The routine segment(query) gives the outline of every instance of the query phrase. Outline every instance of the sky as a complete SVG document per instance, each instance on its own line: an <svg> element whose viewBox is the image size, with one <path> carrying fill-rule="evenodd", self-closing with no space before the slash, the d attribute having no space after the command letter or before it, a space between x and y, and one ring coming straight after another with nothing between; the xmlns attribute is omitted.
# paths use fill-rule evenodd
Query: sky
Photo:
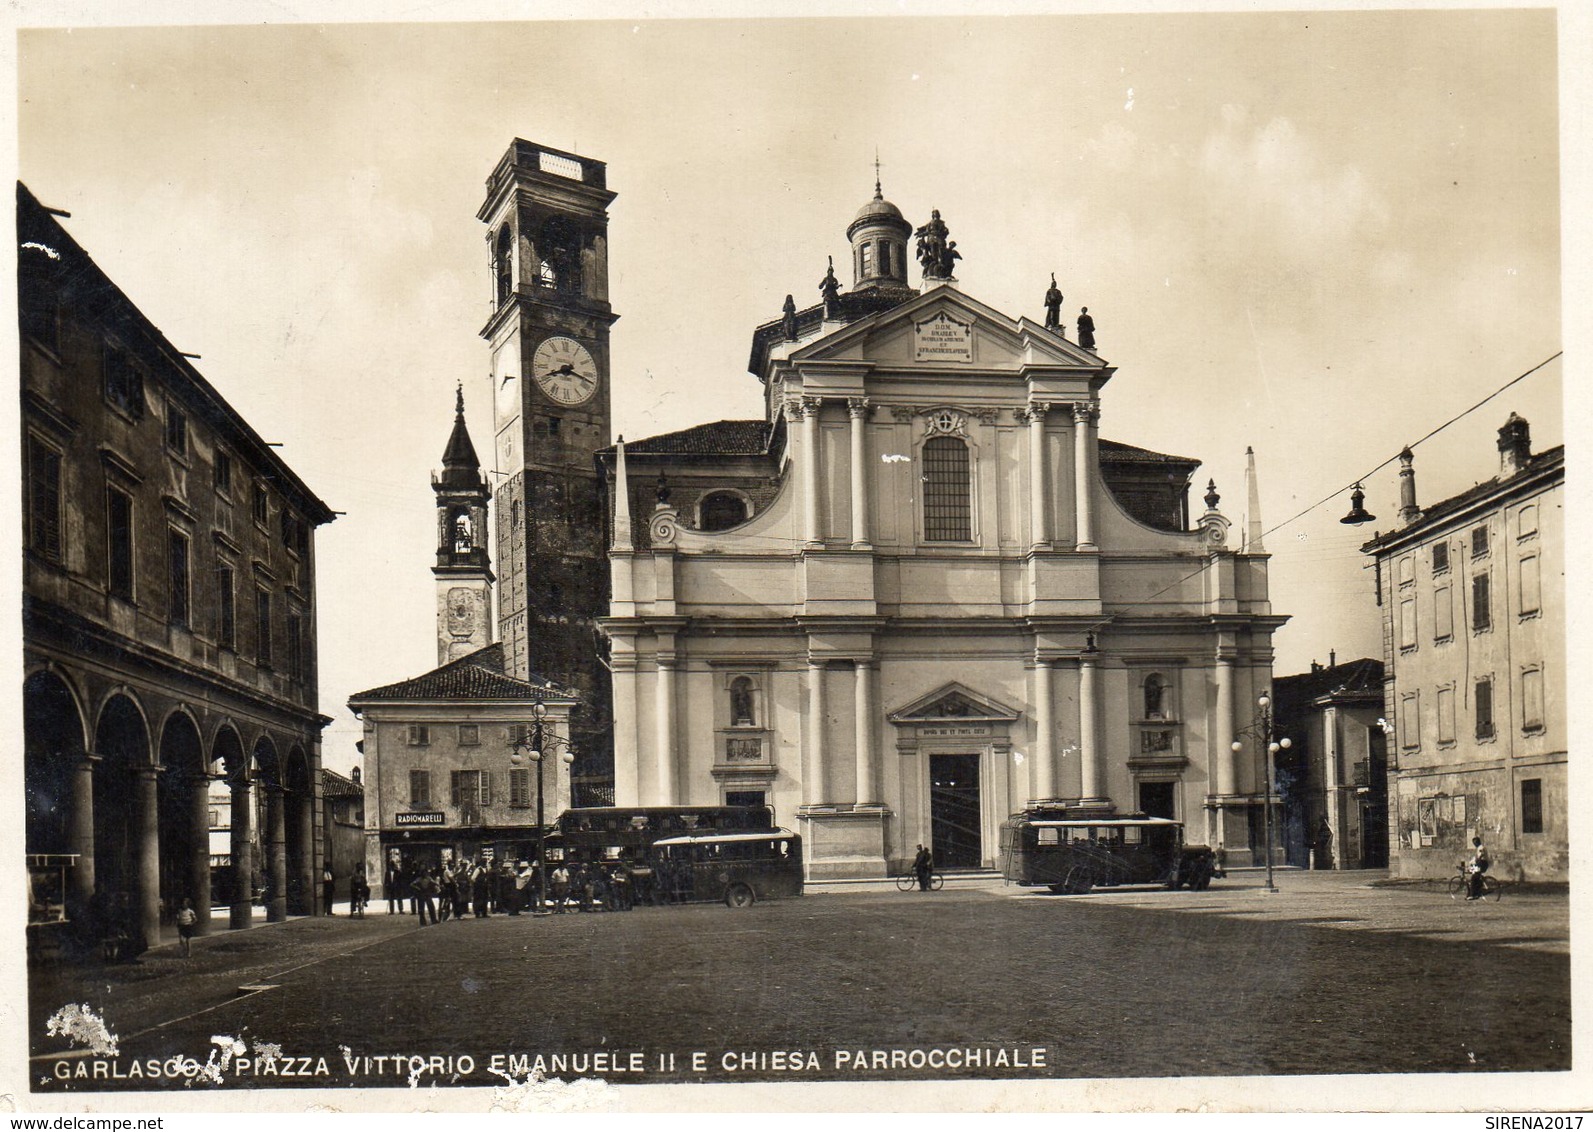
<svg viewBox="0 0 1593 1132"><path fill-rule="evenodd" d="M325 764L347 770L360 732L346 697L435 666L434 498L429 485L450 431L456 381L479 452L491 452L489 355L478 333L491 310L486 231L475 217L488 175L516 135L608 162L615 431L631 438L762 412L759 383L745 370L753 327L778 316L784 295L815 303L827 255L847 264L846 224L872 194L877 152L884 192L917 225L938 207L964 256L957 273L964 292L1010 315L1043 318L1042 296L1054 271L1070 316L1089 305L1101 355L1118 369L1103 395L1102 436L1202 460L1189 502L1196 514L1209 477L1234 523L1243 521L1245 448L1255 451L1275 610L1292 618L1275 638L1277 676L1378 652L1379 613L1361 544L1397 512L1395 454L1562 349L1560 21L1555 9L1403 11L778 18L22 29L17 38L18 174L124 290L332 508L346 513L316 534ZM1449 497L1496 472L1495 432L1512 410L1531 420L1535 450L1564 442L1561 362L1554 361L1415 449L1419 503ZM1375 524L1345 527L1349 485L1362 477Z"/></svg>

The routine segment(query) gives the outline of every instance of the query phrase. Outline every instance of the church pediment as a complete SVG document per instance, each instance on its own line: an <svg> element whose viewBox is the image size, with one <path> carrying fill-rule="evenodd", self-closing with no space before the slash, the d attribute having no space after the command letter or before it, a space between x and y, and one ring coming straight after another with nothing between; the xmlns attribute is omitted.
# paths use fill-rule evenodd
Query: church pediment
<svg viewBox="0 0 1593 1132"><path fill-rule="evenodd" d="M793 352L790 360L799 367L829 363L866 363L895 369L920 367L938 372L951 370L1020 372L1029 369L1095 373L1107 368L1100 358L1026 318L1013 319L951 287L939 287L895 308L834 330Z"/></svg>
<svg viewBox="0 0 1593 1132"><path fill-rule="evenodd" d="M958 682L951 682L888 714L888 719L894 724L912 724L945 722L962 723L978 723L1015 722L1020 713L1016 710L978 693Z"/></svg>

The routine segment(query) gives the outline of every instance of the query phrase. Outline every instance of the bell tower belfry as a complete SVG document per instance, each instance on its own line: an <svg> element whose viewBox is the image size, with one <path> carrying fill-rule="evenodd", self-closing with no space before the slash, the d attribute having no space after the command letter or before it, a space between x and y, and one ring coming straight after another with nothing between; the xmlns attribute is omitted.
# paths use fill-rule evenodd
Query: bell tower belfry
<svg viewBox="0 0 1593 1132"><path fill-rule="evenodd" d="M611 444L609 327L617 319L608 302L607 207L612 201L604 163L516 138L491 175L478 217L487 227L492 313L481 333L490 345L495 418L492 469L494 540L499 573L498 626L508 672L521 679L542 677L579 692L582 702L572 721L573 737L582 755L575 773L599 778L612 773L611 693L596 621L608 612L608 571L599 473L593 455Z"/></svg>
<svg viewBox="0 0 1593 1132"><path fill-rule="evenodd" d="M489 486L481 475L479 462L464 421L462 386L456 393L456 418L443 458L443 470L432 478L438 517L438 548L433 570L437 588L437 613L438 665L442 665L491 644L495 638L492 611L492 574L486 542Z"/></svg>

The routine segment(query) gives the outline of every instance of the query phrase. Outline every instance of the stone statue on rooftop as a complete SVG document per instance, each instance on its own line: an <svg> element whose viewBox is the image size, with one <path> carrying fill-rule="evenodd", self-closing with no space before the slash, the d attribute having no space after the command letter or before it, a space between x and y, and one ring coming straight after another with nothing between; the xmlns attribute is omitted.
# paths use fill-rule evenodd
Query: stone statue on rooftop
<svg viewBox="0 0 1593 1132"><path fill-rule="evenodd" d="M1092 318L1088 313L1088 307L1083 307L1077 321L1079 345L1093 351L1095 347L1095 326Z"/></svg>
<svg viewBox="0 0 1593 1132"><path fill-rule="evenodd" d="M1057 286L1055 276L1053 271L1049 289L1045 292L1044 304L1046 312L1045 319L1045 326L1047 330L1060 331L1060 310L1064 297Z"/></svg>
<svg viewBox="0 0 1593 1132"><path fill-rule="evenodd" d="M951 256L949 252L952 247L947 240L948 230L938 210L934 208L930 221L916 230L915 235L917 239L916 251L925 279L941 279L950 277Z"/></svg>
<svg viewBox="0 0 1593 1132"><path fill-rule="evenodd" d="M840 313L839 297L841 284L834 272L833 255L828 260L828 266L826 274L820 285L821 293L823 297L824 315L826 319L838 317Z"/></svg>

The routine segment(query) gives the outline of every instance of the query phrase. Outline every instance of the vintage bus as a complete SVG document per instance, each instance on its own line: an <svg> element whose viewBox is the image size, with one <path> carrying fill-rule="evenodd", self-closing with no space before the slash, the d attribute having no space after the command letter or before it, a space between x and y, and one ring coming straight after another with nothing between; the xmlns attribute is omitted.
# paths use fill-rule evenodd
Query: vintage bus
<svg viewBox="0 0 1593 1132"><path fill-rule="evenodd" d="M1048 887L1053 893L1083 894L1097 886L1150 885L1201 890L1208 887L1215 870L1214 853L1206 846L1185 844L1182 823L1170 819L1140 815L1105 817L1068 816L1053 810L1028 810L1011 816L1000 828L1000 848L1005 878L1013 884Z"/></svg>
<svg viewBox="0 0 1593 1132"><path fill-rule="evenodd" d="M653 844L654 883L669 886L672 898L684 902L723 902L733 908L747 907L759 900L798 896L803 892L803 871L800 836L779 828L769 831L726 833L708 832L661 839Z"/></svg>
<svg viewBox="0 0 1593 1132"><path fill-rule="evenodd" d="M563 812L546 838L550 857L571 856L578 859L596 861L626 857L645 857L652 846L661 839L705 833L761 833L775 831L772 810L763 806L676 806L668 807L577 807Z"/></svg>

